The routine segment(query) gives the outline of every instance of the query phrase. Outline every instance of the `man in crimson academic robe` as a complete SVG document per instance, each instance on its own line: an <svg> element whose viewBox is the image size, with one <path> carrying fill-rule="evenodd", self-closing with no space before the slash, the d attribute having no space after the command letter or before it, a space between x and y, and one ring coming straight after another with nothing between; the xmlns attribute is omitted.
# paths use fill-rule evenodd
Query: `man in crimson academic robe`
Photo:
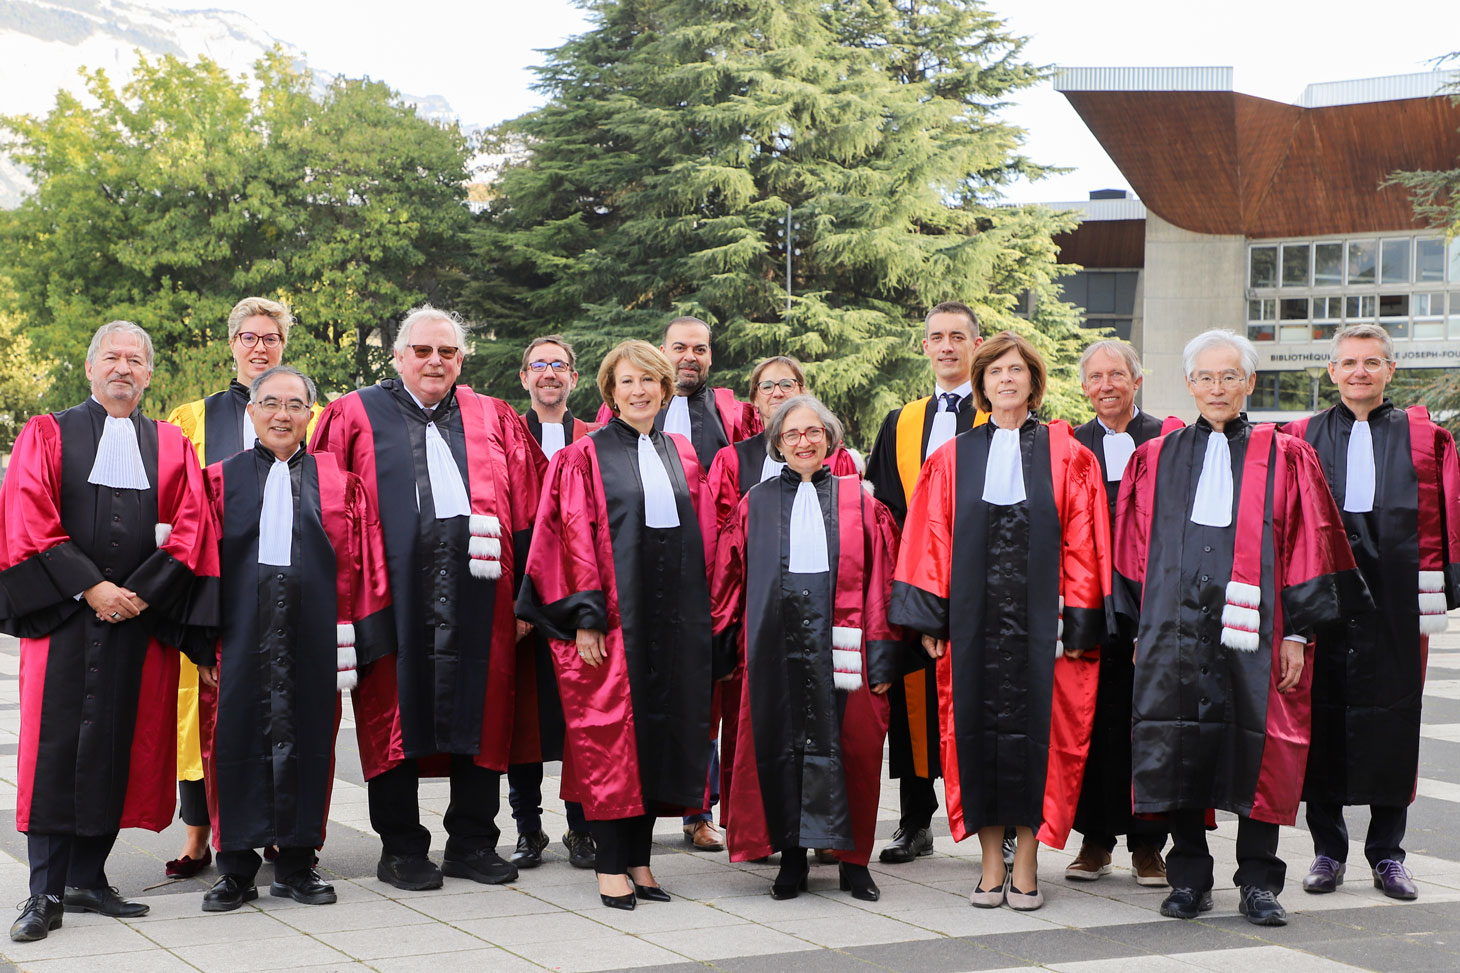
<svg viewBox="0 0 1460 973"><path fill-rule="evenodd" d="M520 868L538 866L549 839L542 827L543 761L563 759L564 719L548 640L536 629L518 643L516 706L511 761L508 771L509 801L518 832L517 846L511 861ZM519 378L530 399L530 408L522 415L529 431L548 459L595 428L574 417L568 409L568 398L578 383L575 352L563 336L552 334L536 338L525 348ZM562 838L572 866L592 869L595 859L594 843L579 801L564 801L568 829Z"/></svg>
<svg viewBox="0 0 1460 973"><path fill-rule="evenodd" d="M1078 854L1065 871L1066 879L1094 881L1111 872L1111 855L1118 835L1126 835L1135 881L1142 886L1166 886L1165 865L1160 852L1167 838L1161 823L1135 818L1130 811L1130 722L1133 669L1128 636L1101 648L1097 701L1086 769L1074 826L1084 836ZM1163 421L1138 409L1134 399L1144 379L1139 358L1129 343L1106 339L1089 345L1079 361L1082 387L1097 416L1074 430L1075 438L1093 452L1099 463L1107 500L1106 513L1112 522L1122 476L1135 447L1162 434Z"/></svg>
<svg viewBox="0 0 1460 973"><path fill-rule="evenodd" d="M1313 444L1338 505L1351 549L1378 608L1373 612L1348 609L1341 624L1318 629L1313 681L1313 734L1303 792L1316 857L1304 882L1305 892L1328 893L1343 882L1349 845L1343 806L1367 803L1371 810L1365 850L1375 883L1391 898L1414 899L1418 890L1403 863L1407 808L1414 798L1418 772L1421 708L1430 634L1446 630L1446 609L1460 607L1460 466L1451 434L1431 421L1424 407L1397 410L1384 393L1397 367L1389 331L1370 323L1345 327L1334 336L1327 372L1340 391L1340 404L1286 427L1288 432Z"/></svg>
<svg viewBox="0 0 1460 973"><path fill-rule="evenodd" d="M443 874L488 883L513 881L518 869L496 853L500 774L509 766L517 638L523 634L513 614L513 586L540 489L542 454L509 404L455 385L467 343L464 326L448 313L426 306L408 312L398 332L392 357L399 376L333 400L321 416L310 449L334 454L343 468L359 475L381 514L398 650L381 658L359 656L359 684L351 694L372 825L383 841L377 877L399 889L440 888ZM444 821L448 837L440 869L427 856L431 836L419 820L418 781L421 774L451 777L451 798Z"/></svg>
<svg viewBox="0 0 1460 973"><path fill-rule="evenodd" d="M144 915L149 906L125 900L109 887L104 864L122 826L162 831L172 819L176 758L177 648L206 663L217 621L217 557L201 474L194 451L177 427L145 418L138 407L152 375L153 349L147 332L131 322L115 321L98 328L87 351L85 370L93 396L76 407L31 419L17 438L0 494L0 630L20 637L20 709L16 826L27 838L31 892L10 932L15 941L39 940L61 925L63 910L126 917Z"/></svg>
<svg viewBox="0 0 1460 973"><path fill-rule="evenodd" d="M1143 444L1135 451L1123 481L1116 512L1115 596L1118 611L1137 626L1132 713L1133 810L1138 814L1164 814L1173 842L1166 862L1171 892L1161 905L1162 915L1191 919L1212 908L1213 863L1204 834L1208 808L1238 815L1236 849L1240 910L1255 925L1284 925L1286 914L1276 898L1284 885L1285 865L1277 855L1279 825L1294 823L1308 751L1311 715L1311 632L1369 604L1369 594L1357 569L1315 450L1301 439L1248 421L1242 409L1255 384L1257 355L1250 341L1229 331L1213 330L1191 339L1183 355L1187 385L1201 415L1196 424Z"/></svg>
<svg viewBox="0 0 1460 973"><path fill-rule="evenodd" d="M271 894L311 905L336 902L335 890L314 869L314 850L323 843L334 768L334 747L340 712L339 691L355 686L357 654L378 659L396 646L380 523L359 476L342 470L332 453L308 454L303 446L316 398L315 384L296 369L276 365L252 381L247 412L256 435L254 446L204 470L214 519L219 528L222 636L215 661L198 670L201 682L214 690L201 704L205 774L220 878L203 897L203 912L230 911L258 897L254 880L262 861L256 848L277 847Z"/></svg>
<svg viewBox="0 0 1460 973"><path fill-rule="evenodd" d="M763 432L763 420L752 404L738 401L732 389L707 385L712 358L710 325L699 318L682 316L673 319L666 325L660 349L674 367L674 393L654 421L657 430L682 435L692 443L701 469L708 472L719 450L749 438ZM685 838L697 851L723 851L723 837L712 821L712 813L707 810L684 817L683 827ZM718 747L711 742L711 803L718 803L720 772ZM597 413L598 424L607 424L613 415L606 403Z"/></svg>
<svg viewBox="0 0 1460 973"><path fill-rule="evenodd" d="M982 342L975 312L962 302L950 301L935 305L926 316L922 346L934 373L934 393L891 411L883 422L869 456L866 477L874 486L876 497L887 506L900 528L903 524L924 461L953 436L987 420L987 414L979 412L973 398L970 373L974 353ZM879 853L880 862L892 864L905 863L933 852L931 820L938 807L934 781L941 776L939 710L935 664L914 644L906 655L914 668L894 682L890 692L889 773L899 781L900 820L892 842Z"/></svg>

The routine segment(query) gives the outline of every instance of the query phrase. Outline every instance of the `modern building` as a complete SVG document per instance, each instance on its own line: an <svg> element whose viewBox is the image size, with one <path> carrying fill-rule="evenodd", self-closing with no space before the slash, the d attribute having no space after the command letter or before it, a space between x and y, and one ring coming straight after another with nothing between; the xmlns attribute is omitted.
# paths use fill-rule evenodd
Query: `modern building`
<svg viewBox="0 0 1460 973"><path fill-rule="evenodd" d="M1082 210L1085 220L1061 239L1062 260L1085 268L1066 283L1066 297L1085 308L1087 321L1107 324L1140 349L1147 374L1141 405L1151 413L1187 415L1193 410L1181 378L1181 348L1195 334L1216 326L1248 334L1260 351L1258 388L1249 406L1255 418L1292 418L1334 398L1325 371L1329 338L1343 323L1378 322L1392 333L1405 378L1422 381L1427 370L1460 366L1460 245L1416 220L1407 190L1383 184L1394 171L1452 169L1460 158L1460 108L1444 92L1460 78L1454 71L1310 85L1296 106L1234 92L1230 67L1062 69L1054 80L1137 193L1138 201L1121 191L1095 192L1088 201L1051 205Z"/></svg>

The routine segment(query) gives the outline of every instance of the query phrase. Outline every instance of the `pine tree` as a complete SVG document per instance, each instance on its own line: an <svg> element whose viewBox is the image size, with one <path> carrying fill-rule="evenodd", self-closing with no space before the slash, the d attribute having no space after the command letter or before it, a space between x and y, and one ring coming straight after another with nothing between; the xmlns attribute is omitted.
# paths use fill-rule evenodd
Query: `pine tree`
<svg viewBox="0 0 1460 973"><path fill-rule="evenodd" d="M742 386L747 365L766 354L792 354L805 362L812 389L847 421L852 442L864 448L885 411L926 391L929 373L918 347L925 309L942 300L962 300L977 308L985 334L1011 327L1033 338L1055 367L1046 412L1076 418L1085 412L1070 362L1084 338L1075 308L1058 301L1053 235L1072 226L1071 219L1039 207L999 205L999 189L1017 176L1037 177L1043 170L1018 154L1021 131L998 118L1005 97L1040 80L1041 70L1021 60L1023 42L975 0L588 0L593 29L550 52L538 84L548 103L495 133L527 148L522 162L506 166L473 240L478 266L466 292L467 310L484 326L472 377L494 393L522 398L514 377L521 346L533 335L558 329L577 342L586 372L609 345L625 337L656 338L670 315L688 313L707 319L715 329L714 383ZM583 382L575 404L581 412L597 405L591 382ZM1029 291L1036 297L1033 319L1015 316L1016 303ZM785 278L790 250L790 302Z"/></svg>

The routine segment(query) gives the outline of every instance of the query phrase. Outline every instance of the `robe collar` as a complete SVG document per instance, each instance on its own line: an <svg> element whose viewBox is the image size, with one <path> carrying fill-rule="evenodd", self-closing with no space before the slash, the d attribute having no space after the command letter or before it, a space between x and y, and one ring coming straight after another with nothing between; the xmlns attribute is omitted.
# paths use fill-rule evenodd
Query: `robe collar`
<svg viewBox="0 0 1460 973"><path fill-rule="evenodd" d="M1392 400L1387 397L1369 413L1367 421L1371 423L1382 420L1388 416L1394 409ZM1354 413L1347 405L1340 401L1335 408L1336 414L1340 416L1345 423L1349 424L1358 421Z"/></svg>

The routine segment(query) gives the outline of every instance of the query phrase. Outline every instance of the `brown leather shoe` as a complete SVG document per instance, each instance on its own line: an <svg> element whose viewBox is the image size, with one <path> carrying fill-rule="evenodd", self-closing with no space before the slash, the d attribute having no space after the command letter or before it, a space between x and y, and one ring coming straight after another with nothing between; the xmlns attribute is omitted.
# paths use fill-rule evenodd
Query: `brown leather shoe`
<svg viewBox="0 0 1460 973"><path fill-rule="evenodd" d="M717 852L724 850L723 837L710 821L699 821L691 824L684 825L683 830L686 840L690 842L696 851Z"/></svg>
<svg viewBox="0 0 1460 973"><path fill-rule="evenodd" d="M1151 887L1166 887L1168 883L1165 862L1160 852L1152 848L1139 848L1132 852L1132 868L1137 885Z"/></svg>
<svg viewBox="0 0 1460 973"><path fill-rule="evenodd" d="M1099 846L1083 842L1075 859L1065 870L1064 876L1067 880L1094 881L1112 872L1111 854Z"/></svg>

